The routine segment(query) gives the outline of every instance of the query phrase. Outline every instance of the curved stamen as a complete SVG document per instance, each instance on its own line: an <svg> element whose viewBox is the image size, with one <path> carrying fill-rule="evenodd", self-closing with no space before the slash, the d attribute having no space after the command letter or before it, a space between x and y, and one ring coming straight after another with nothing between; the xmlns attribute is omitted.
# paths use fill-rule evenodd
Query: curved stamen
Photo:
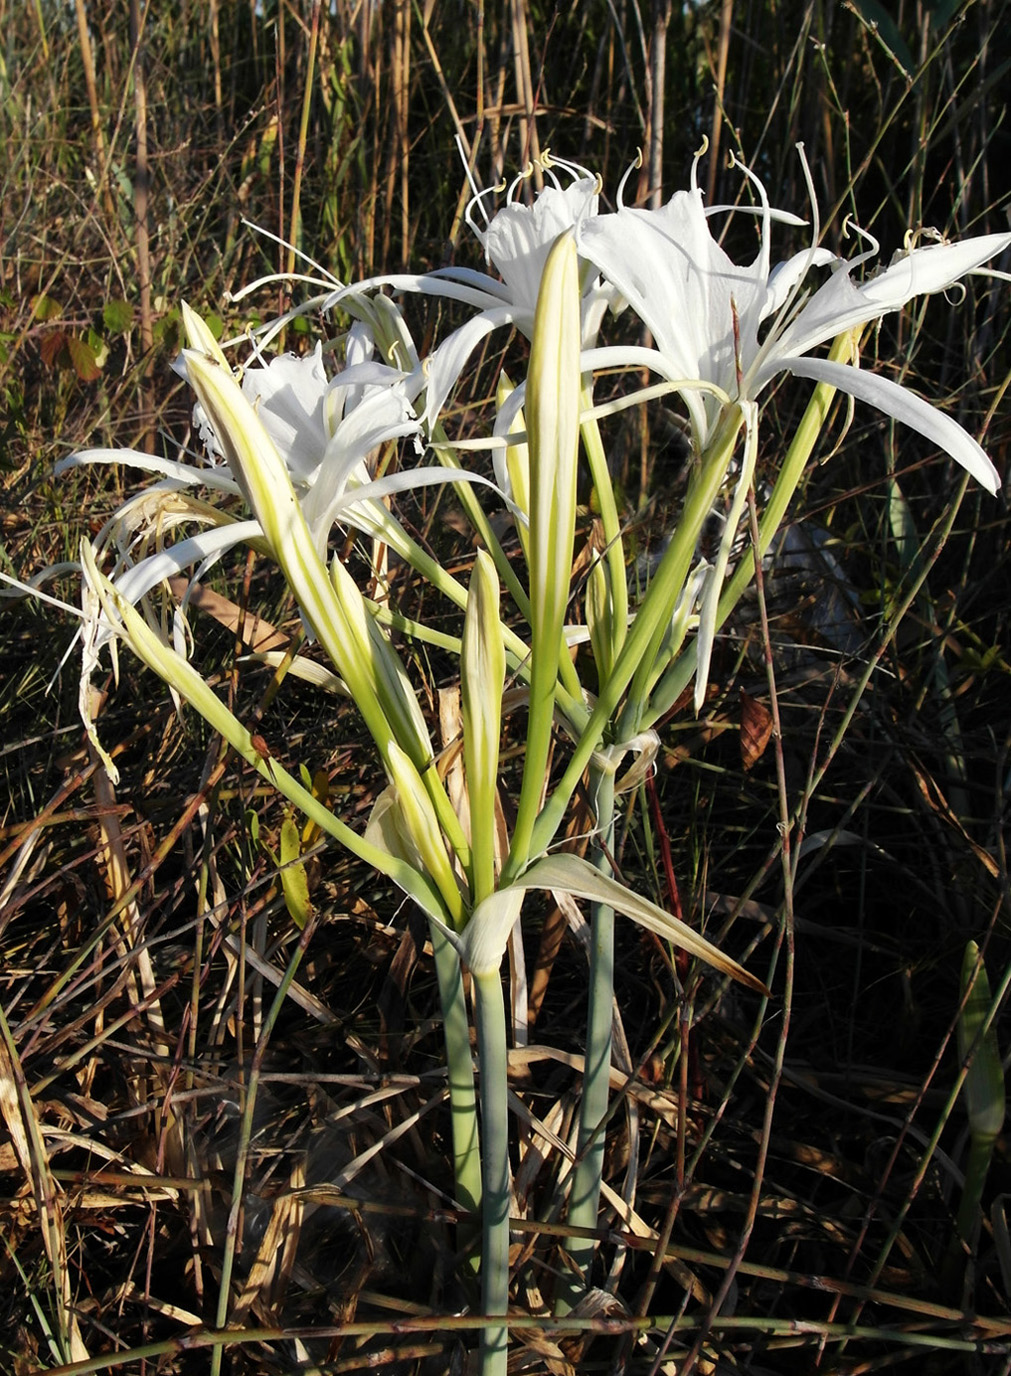
<svg viewBox="0 0 1011 1376"><path fill-rule="evenodd" d="M636 157L626 170L622 177L617 190L616 197L616 202L619 210L623 210L626 208L624 202L624 191L628 180L632 173L641 169L643 162L643 158L641 149L637 149Z"/></svg>
<svg viewBox="0 0 1011 1376"><path fill-rule="evenodd" d="M762 276L768 280L771 266L771 215L767 192L761 179L737 157L733 150L729 151L729 165L741 171L744 175L757 189L761 207L762 227L760 239L761 245L759 258Z"/></svg>
<svg viewBox="0 0 1011 1376"><path fill-rule="evenodd" d="M485 245L486 233L477 226L473 217L473 210L475 206L479 207L485 219L486 226L490 225L490 219L483 206L483 200L487 197L499 194L506 190L507 185L504 181L475 194L470 200L465 208L464 217L469 227L481 243Z"/></svg>
<svg viewBox="0 0 1011 1376"><path fill-rule="evenodd" d="M592 173L587 169L571 160L558 158L546 148L541 155L540 161L543 169L556 168L563 170L576 182L592 178L600 187L601 181L599 174Z"/></svg>
<svg viewBox="0 0 1011 1376"><path fill-rule="evenodd" d="M534 164L531 162L517 175L509 186L507 194L507 204L514 204L518 189L523 183L531 178L534 172Z"/></svg>
<svg viewBox="0 0 1011 1376"><path fill-rule="evenodd" d="M868 242L872 246L868 250L846 261L844 270L848 272L869 259L877 257L880 253L880 243L870 232L863 229L848 214L844 219L842 230L842 237L847 238L851 231L858 237Z"/></svg>
<svg viewBox="0 0 1011 1376"><path fill-rule="evenodd" d="M709 148L709 140L707 136L703 134L702 143L698 150L694 153L690 179L690 188L693 193L699 191L697 180L697 168L700 161L706 154Z"/></svg>

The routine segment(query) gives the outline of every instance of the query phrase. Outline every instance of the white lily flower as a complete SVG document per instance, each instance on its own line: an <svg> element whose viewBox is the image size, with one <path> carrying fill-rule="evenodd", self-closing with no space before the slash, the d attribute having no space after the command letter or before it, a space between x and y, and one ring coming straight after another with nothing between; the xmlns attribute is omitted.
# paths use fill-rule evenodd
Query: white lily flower
<svg viewBox="0 0 1011 1376"><path fill-rule="evenodd" d="M514 181L508 189L506 204L482 231L474 216L488 192L473 197L466 211L467 222L484 249L487 261L494 266L502 278L519 327L530 335L544 268L551 248L560 235L598 214L600 179L581 167L551 158L545 149L539 164L551 180L538 194L532 206L526 206L517 199L517 190L533 171L532 167ZM572 178L564 187L555 174L554 168L560 168ZM583 272L582 292L592 287ZM502 290L495 283L494 294Z"/></svg>
<svg viewBox="0 0 1011 1376"><path fill-rule="evenodd" d="M448 396L478 345L495 329L511 325L530 338L542 274L549 253L558 236L598 215L600 179L577 165L552 158L545 149L538 162L548 181L530 207L518 200L518 192L533 171L532 165L508 186L476 193L465 211L467 222L483 247L488 262L503 280L469 268L455 266L421 274L381 275L334 293L325 304L328 309L377 286L453 299L474 308L478 313L453 332L420 366L426 393L423 426L431 434ZM608 305L617 305L616 295L585 260L580 263L581 327L583 348L592 348ZM486 197L506 188L506 203L482 230L476 219ZM565 185L556 171L569 177Z"/></svg>
<svg viewBox="0 0 1011 1376"><path fill-rule="evenodd" d="M912 249L893 265L858 286L850 274L871 255L864 253L847 263L815 245L773 268L771 264L771 220L789 218L771 209L760 179L743 169L758 191L762 226L759 253L749 265L736 265L711 236L694 165L690 190L678 192L659 210L622 208L614 214L587 219L577 226L578 251L595 265L651 330L665 377L677 376L686 383L682 396L691 418L694 444L702 452L722 409L719 397L697 389L711 387L735 400L753 401L782 370L829 383L915 429L950 454L992 493L998 488L998 475L978 443L953 420L913 393L878 374L808 356L813 348L902 308L917 295L943 291L1011 245L1011 234L986 235L956 244L932 244ZM811 268L831 264L834 274L806 300L799 294Z"/></svg>

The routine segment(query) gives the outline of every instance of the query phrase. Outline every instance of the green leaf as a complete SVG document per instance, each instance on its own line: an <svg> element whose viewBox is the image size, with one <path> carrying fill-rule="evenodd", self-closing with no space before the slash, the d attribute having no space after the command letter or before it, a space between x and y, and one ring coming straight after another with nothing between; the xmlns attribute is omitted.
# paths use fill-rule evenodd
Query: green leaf
<svg viewBox="0 0 1011 1376"><path fill-rule="evenodd" d="M498 968L525 891L532 888L562 891L574 897L609 906L651 931L761 994L769 992L764 984L686 924L575 855L559 853L537 861L513 884L493 894L476 908L463 936L461 952L475 975Z"/></svg>
<svg viewBox="0 0 1011 1376"><path fill-rule="evenodd" d="M60 317L63 312L61 304L54 298L46 294L40 294L32 299L32 313L35 320L42 322L49 321Z"/></svg>
<svg viewBox="0 0 1011 1376"><path fill-rule="evenodd" d="M279 872L285 904L292 919L298 929L303 930L312 914L312 905L310 900L306 867L300 860L301 850L299 827L290 813L283 821L280 836L280 867Z"/></svg>
<svg viewBox="0 0 1011 1376"><path fill-rule="evenodd" d="M86 335L86 343L94 353L96 365L99 369L103 369L108 359L109 353L108 343L101 334L93 328L89 328Z"/></svg>
<svg viewBox="0 0 1011 1376"><path fill-rule="evenodd" d="M130 303L122 299L115 299L107 302L103 309L102 316L104 325L108 333L112 335L119 335L127 333L132 327L134 319L134 309Z"/></svg>
<svg viewBox="0 0 1011 1376"><path fill-rule="evenodd" d="M101 372L95 352L86 341L75 336L67 338L67 347L70 363L80 380L87 382L94 381L100 377Z"/></svg>
<svg viewBox="0 0 1011 1376"><path fill-rule="evenodd" d="M967 1072L963 1091L972 1137L993 1141L1001 1131L1006 1111L1006 1098L1002 1064L995 1026L992 1020L987 1030L980 1035L991 1009L992 995L985 966L981 963L977 944L970 940L965 947L961 976L963 994L972 981L967 1001L959 1018L957 1031L959 1056L964 1061L972 1051L973 1056Z"/></svg>

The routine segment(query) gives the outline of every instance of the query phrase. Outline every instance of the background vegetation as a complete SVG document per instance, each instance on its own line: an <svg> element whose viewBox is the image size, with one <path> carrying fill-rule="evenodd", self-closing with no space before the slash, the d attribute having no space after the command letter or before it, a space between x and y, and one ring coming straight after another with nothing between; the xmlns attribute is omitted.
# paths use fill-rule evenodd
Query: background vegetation
<svg viewBox="0 0 1011 1376"><path fill-rule="evenodd" d="M634 1211L601 1236L599 1308L566 1336L516 1328L523 1370L863 1371L903 1363L915 1370L1011 1371L1011 1252L1003 1213L1010 1163L1001 1137L968 1247L955 1228L968 1140L955 1039L963 946L978 939L1002 1010L1011 953L1004 831L1011 783L1008 636L1011 589L1006 502L970 491L945 542L938 530L959 483L922 443L859 408L848 427L841 407L797 518L794 563L771 580L782 748L796 816L793 882L784 893L760 631L746 611L721 649L703 722L673 716L653 794L630 803L618 857L627 876L683 910L749 960L796 943L789 1028L779 988L762 1027L731 993L703 986L683 1040L673 954L626 932L617 984L633 1077L610 1125L608 1178ZM685 186L694 151L711 141L701 172L711 204L736 200L742 179L724 163L729 148L765 179L773 204L810 213L795 142L805 141L828 243L842 251L848 213L890 253L928 226L949 237L1008 228L1007 3L723 0L719 4L410 0L164 0L160 5L0 1L0 461L3 568L23 579L75 552L125 495L118 470L81 470L53 482L53 463L84 444L174 449L189 438L190 403L171 370L184 298L233 335L285 305L285 292L229 301L250 279L291 266L290 242L338 278L480 260L462 215L474 183L489 188L547 147L600 172L607 199L641 147L627 202ZM237 1151L248 1156L232 1315L249 1331L229 1348L232 1371L460 1371L469 1329L456 1283L434 981L412 920L372 878L322 850L310 879L323 922L267 1051L253 1141L236 1130L264 1014L294 941L275 871L281 811L126 655L100 724L123 775L114 793L85 745L77 716L72 619L36 601L13 601L0 617L3 807L0 823L1 1366L14 1372L57 1369L75 1324L86 1351L119 1371L205 1371ZM979 278L963 301L936 300L886 324L866 349L977 433L1003 473L1011 440L1007 284ZM549 1218L554 1134L566 1137L577 1095L585 956L553 912L530 913L529 1043L513 1053L522 1158L516 1158L518 1211ZM378 780L362 759L352 712L299 688L275 702L241 700L279 755L327 773L333 805L363 820ZM658 420L612 437L644 551L677 519L670 459ZM564 1263L564 1224L521 1223L515 1263L517 1311L536 1319ZM282 629L293 611L251 563L214 585ZM799 389L779 396L764 429L768 463L806 398ZM454 558L452 510L429 499L409 516ZM235 626L221 626L220 682L237 693ZM428 704L451 666L418 660L418 685ZM747 224L734 226L734 252L752 252Z"/></svg>

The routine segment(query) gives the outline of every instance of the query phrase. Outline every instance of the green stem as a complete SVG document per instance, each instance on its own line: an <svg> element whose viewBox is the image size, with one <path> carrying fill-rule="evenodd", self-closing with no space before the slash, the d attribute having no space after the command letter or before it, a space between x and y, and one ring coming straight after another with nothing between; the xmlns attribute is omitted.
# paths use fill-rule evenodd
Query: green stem
<svg viewBox="0 0 1011 1376"><path fill-rule="evenodd" d="M380 537L421 576L463 611L466 607L467 589L394 522L388 530L384 528ZM514 598L521 597L523 601L520 610L529 622L529 603L468 483L457 484L458 492L495 561L501 577L503 563L509 574L507 585ZM576 731L583 729L588 716L582 698L582 692L564 640L560 646L559 671L565 682L556 685L556 706ZM458 652L459 640L451 637L442 637L417 623L408 621L389 609L369 604L379 621L404 630L413 637ZM503 634L512 672L525 681L530 678L530 647L514 630L503 623ZM445 466L460 467L454 456ZM474 500L469 505L464 499L467 494ZM501 559L495 557L496 548ZM439 451L444 461L447 456Z"/></svg>
<svg viewBox="0 0 1011 1376"><path fill-rule="evenodd" d="M791 442L772 493L759 522L759 556L764 558L778 531L816 443L822 434L837 389L826 383L818 383ZM696 646L694 642L670 667L652 694L649 711L641 723L644 728L650 726L666 714L691 682L696 667ZM716 620L716 632L723 626L754 578L754 559L741 559L734 573L726 583L720 597ZM852 346L851 336L847 333L836 338L828 357L831 362L843 361L849 356Z"/></svg>
<svg viewBox="0 0 1011 1376"><path fill-rule="evenodd" d="M482 1309L487 1316L507 1315L509 1287L509 1216L511 1189L508 1147L509 1135L506 1030L505 1011L500 972L496 970L474 975L479 1059L483 1154L483 1192ZM481 1342L481 1376L505 1376L507 1367L508 1325L484 1327Z"/></svg>
<svg viewBox="0 0 1011 1376"><path fill-rule="evenodd" d="M431 923L430 930L443 1019L450 1099L451 1128L456 1196L459 1205L476 1217L481 1205L482 1190L481 1163L474 1070L466 1002L459 956L443 932ZM464 1252L475 1239L476 1222L461 1225L459 1232L459 1250ZM466 1261L466 1269L475 1277L481 1262L476 1250L471 1250Z"/></svg>
<svg viewBox="0 0 1011 1376"><path fill-rule="evenodd" d="M597 702L578 741L564 775L538 817L530 841L522 853L514 849L503 868L500 886L513 882L526 866L528 857L544 854L551 842L594 751L598 747L633 676L642 669L647 675L656 651L649 655L651 643L662 639L678 594L670 595L669 589L682 587L696 546L697 534L721 486L743 418L736 406L727 416L714 439L714 448L686 501L685 512L630 629L611 673L601 687ZM626 708L624 716L632 718L633 731L637 729L644 702L636 709Z"/></svg>
<svg viewBox="0 0 1011 1376"><path fill-rule="evenodd" d="M591 916L591 939L585 1064L577 1141L577 1160L571 1188L568 1221L572 1229L594 1229L597 1223L605 1143L604 1123L608 1107L611 1057L614 959L614 909L604 904L593 904ZM598 869L609 875L611 867L608 856L612 851L615 827L614 804L614 775L590 769L590 789L595 801L597 830L596 861ZM575 1236L569 1242L569 1252L587 1282L596 1244L591 1236ZM561 1298L559 1308L567 1307L567 1297Z"/></svg>

